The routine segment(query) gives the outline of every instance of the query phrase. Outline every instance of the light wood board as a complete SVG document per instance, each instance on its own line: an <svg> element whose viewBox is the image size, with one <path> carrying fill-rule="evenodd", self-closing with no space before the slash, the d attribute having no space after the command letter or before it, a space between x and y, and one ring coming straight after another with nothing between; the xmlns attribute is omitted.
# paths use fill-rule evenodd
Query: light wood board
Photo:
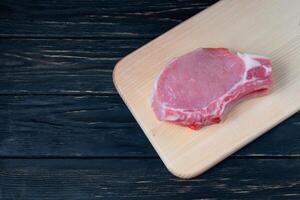
<svg viewBox="0 0 300 200"><path fill-rule="evenodd" d="M179 25L122 59L115 67L113 77L116 88L168 169L175 175L182 178L192 178L202 173L279 123L296 112L300 110L300 0L223 0ZM226 47L236 51L269 56L273 62L273 73L274 85L270 95L245 101L236 106L227 116L223 123L206 127L197 131L157 120L150 106L150 102L154 81L162 68L173 58L181 55L200 47Z"/></svg>

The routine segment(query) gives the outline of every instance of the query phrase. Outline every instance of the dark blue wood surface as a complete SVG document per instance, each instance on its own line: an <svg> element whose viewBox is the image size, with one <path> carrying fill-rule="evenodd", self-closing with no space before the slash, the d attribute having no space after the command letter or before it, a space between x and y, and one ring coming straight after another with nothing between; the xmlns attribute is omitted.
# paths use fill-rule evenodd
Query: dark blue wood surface
<svg viewBox="0 0 300 200"><path fill-rule="evenodd" d="M0 187L0 199L65 199L242 199L300 199L300 113L296 114L203 175L192 180L178 180L167 171L134 119L118 95L112 83L112 69L119 59L176 25L216 2L216 0L177 0L119 1L99 0L23 1L1 0L0 5Z"/></svg>

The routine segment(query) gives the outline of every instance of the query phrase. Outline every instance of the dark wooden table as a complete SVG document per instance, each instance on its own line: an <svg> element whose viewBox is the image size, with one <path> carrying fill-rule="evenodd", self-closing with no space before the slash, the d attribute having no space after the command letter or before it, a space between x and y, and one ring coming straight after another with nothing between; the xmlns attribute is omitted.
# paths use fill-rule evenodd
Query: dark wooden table
<svg viewBox="0 0 300 200"><path fill-rule="evenodd" d="M111 76L113 67L119 59L186 19L213 4L217 0L154 0L140 1L136 0L122 1L96 0L26 1L0 0L0 7L0 155L0 199L29 199L33 200L48 199L173 199L300 199L300 113L296 114L257 140L198 178L190 180L180 180L170 174L166 169L117 93L113 85Z"/></svg>

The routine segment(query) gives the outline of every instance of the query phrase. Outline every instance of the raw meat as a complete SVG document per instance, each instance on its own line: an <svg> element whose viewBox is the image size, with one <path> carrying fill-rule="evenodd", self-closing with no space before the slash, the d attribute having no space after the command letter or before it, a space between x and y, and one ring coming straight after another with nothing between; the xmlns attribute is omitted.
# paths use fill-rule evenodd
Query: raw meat
<svg viewBox="0 0 300 200"><path fill-rule="evenodd" d="M225 113L244 97L262 95L268 93L271 87L272 81L272 65L271 60L265 57L247 54L235 53L225 48L200 48L175 59L164 68L155 83L152 99L152 107L155 114L159 120L170 122L189 127L193 129L198 129L205 125L219 123L224 117Z"/></svg>

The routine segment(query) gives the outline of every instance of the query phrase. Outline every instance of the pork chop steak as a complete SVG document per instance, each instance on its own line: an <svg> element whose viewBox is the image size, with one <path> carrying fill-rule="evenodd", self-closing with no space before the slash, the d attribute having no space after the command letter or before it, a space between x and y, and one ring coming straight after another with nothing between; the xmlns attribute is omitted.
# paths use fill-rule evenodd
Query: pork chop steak
<svg viewBox="0 0 300 200"><path fill-rule="evenodd" d="M152 107L155 114L159 120L170 122L189 127L193 129L198 129L205 125L219 123L230 109L233 106L246 96L254 96L266 94L269 92L272 82L272 64L270 59L260 56L247 54L235 53L225 48L200 48L175 59L164 68L155 82L152 100Z"/></svg>

